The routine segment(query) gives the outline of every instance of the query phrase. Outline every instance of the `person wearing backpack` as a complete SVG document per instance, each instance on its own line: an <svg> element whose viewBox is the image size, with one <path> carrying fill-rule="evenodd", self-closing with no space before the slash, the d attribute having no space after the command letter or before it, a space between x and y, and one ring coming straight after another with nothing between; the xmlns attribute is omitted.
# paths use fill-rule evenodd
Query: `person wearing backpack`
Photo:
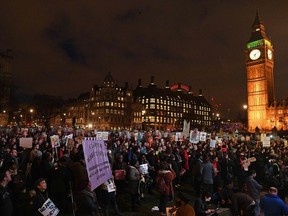
<svg viewBox="0 0 288 216"><path fill-rule="evenodd" d="M175 179L176 175L173 169L172 168L171 164L165 161L162 161L160 165L160 169L157 174L156 179L156 187L158 188L159 194L159 209L160 215L165 215L166 213L166 206L169 201L174 198L174 190L172 184L173 179Z"/></svg>

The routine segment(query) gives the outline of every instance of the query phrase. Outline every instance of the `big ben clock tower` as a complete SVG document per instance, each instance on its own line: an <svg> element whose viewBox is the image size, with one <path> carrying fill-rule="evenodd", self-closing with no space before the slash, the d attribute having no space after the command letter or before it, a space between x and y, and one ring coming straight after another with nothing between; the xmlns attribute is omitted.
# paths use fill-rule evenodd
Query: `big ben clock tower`
<svg viewBox="0 0 288 216"><path fill-rule="evenodd" d="M252 31L251 36L249 40L246 45L246 51L245 49L246 57L247 81L248 111L248 129L250 132L254 132L257 126L260 130L264 130L268 129L268 107L273 103L274 99L274 53L273 46L271 41L266 34L264 25L259 16L257 11L254 22L252 26Z"/></svg>

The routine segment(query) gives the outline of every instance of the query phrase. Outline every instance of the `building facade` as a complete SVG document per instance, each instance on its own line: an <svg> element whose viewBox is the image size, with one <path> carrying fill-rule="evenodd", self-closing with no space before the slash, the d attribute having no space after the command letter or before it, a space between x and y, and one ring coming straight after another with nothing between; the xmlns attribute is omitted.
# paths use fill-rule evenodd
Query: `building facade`
<svg viewBox="0 0 288 216"><path fill-rule="evenodd" d="M67 111L65 114L65 121L67 125L76 125L76 127L87 127L93 129L104 130L135 129L144 130L157 129L164 130L168 129L173 130L177 130L182 129L184 120L190 123L191 128L194 126L199 128L211 126L212 109L210 105L202 95L195 96L187 86L179 84L170 87L167 80L165 88L158 88L154 82L154 77L151 77L151 82L148 87L144 88L139 80L138 85L134 91L127 84L123 87L118 87L110 73L105 78L102 86L93 86L90 92L80 95L77 100L70 102L67 107Z"/></svg>
<svg viewBox="0 0 288 216"><path fill-rule="evenodd" d="M11 69L10 69L13 56L11 50L8 50L4 51L0 51L0 126L2 125L6 125L8 124L8 120L10 108L10 101L12 80Z"/></svg>
<svg viewBox="0 0 288 216"><path fill-rule="evenodd" d="M211 106L204 97L201 92L198 96L194 95L190 87L179 83L175 85L169 86L169 81L166 81L166 85L164 89L158 88L155 84L154 77L151 77L151 81L148 87L144 88L141 83L141 80L138 81L138 85L134 92L134 97L136 102L142 104L141 118L142 124L142 128L145 130L151 129L170 130L176 130L180 131L183 129L184 121L190 122L190 128L204 128L202 127L210 128L212 121L212 110Z"/></svg>
<svg viewBox="0 0 288 216"><path fill-rule="evenodd" d="M253 133L257 127L262 131L271 131L275 127L279 130L287 130L288 114L287 99L280 102L276 101L274 93L274 51L272 42L266 33L264 24L260 18L258 12L257 12L252 28L252 32L250 38L247 43L245 52L246 54L247 86L248 106L248 130Z"/></svg>
<svg viewBox="0 0 288 216"><path fill-rule="evenodd" d="M66 115L66 122L70 123L75 124L79 127L87 127L102 130L131 129L132 121L132 105L133 101L132 92L127 83L124 87L120 87L116 85L113 78L110 72L105 78L102 86L100 87L96 85L92 87L90 92L80 95L77 100L71 103L68 107Z"/></svg>

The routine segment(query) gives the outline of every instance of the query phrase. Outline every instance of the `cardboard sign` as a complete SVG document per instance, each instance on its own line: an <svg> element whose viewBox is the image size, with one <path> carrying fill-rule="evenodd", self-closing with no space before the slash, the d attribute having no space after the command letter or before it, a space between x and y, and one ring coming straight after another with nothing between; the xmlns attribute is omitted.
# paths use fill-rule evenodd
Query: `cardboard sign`
<svg viewBox="0 0 288 216"><path fill-rule="evenodd" d="M27 137L29 138L20 138L19 141L20 146L24 148L32 148L33 138L31 137Z"/></svg>

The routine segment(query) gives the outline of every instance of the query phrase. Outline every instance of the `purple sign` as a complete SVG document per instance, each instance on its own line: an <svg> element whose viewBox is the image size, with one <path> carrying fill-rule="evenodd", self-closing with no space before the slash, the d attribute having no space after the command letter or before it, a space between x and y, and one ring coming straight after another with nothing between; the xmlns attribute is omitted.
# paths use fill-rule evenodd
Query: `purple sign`
<svg viewBox="0 0 288 216"><path fill-rule="evenodd" d="M91 183L91 189L93 190L106 181L111 178L112 178L112 173L109 162L107 154L107 150L103 140L96 139L92 138L86 138L83 142L83 147L86 165L86 167L88 174L89 179Z"/></svg>

